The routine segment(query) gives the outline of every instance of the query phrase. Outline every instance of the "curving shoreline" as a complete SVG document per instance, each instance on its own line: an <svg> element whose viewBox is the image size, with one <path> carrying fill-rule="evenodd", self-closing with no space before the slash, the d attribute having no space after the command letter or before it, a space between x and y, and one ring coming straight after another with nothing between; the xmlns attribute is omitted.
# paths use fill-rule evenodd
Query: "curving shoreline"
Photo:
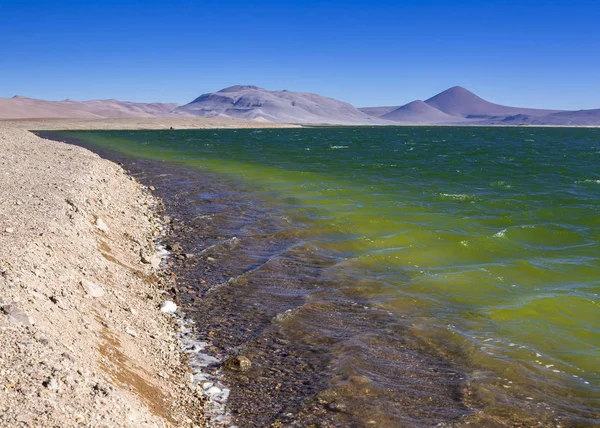
<svg viewBox="0 0 600 428"><path fill-rule="evenodd" d="M172 318L158 310L165 298L161 291L170 281L159 271L160 258L152 241L162 228L156 213L160 203L120 167L82 148L43 139L21 129L0 127L0 313L0 426L194 426L203 424L203 402L189 387L190 375L176 335L177 326Z"/></svg>

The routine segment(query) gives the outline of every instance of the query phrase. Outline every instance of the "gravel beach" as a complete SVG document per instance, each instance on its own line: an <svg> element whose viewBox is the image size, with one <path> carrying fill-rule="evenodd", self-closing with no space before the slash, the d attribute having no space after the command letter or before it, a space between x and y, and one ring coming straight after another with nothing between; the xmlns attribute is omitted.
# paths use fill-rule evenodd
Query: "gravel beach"
<svg viewBox="0 0 600 428"><path fill-rule="evenodd" d="M153 240L160 232L160 221L156 214L159 204L146 189L126 174L121 167L81 148L40 138L27 131L0 124L0 426L37 426L154 427L203 425L203 403L189 387L190 377L176 334L178 327L171 316L159 310L165 299L161 291L171 281L159 270L160 258Z"/></svg>

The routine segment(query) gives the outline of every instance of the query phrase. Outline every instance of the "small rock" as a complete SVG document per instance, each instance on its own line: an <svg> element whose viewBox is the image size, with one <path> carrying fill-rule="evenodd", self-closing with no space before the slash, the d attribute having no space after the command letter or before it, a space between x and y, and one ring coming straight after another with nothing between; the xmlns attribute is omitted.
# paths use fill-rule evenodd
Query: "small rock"
<svg viewBox="0 0 600 428"><path fill-rule="evenodd" d="M33 325L33 321L27 314L22 311L16 303L13 303L2 306L2 311L6 314L9 321L14 324L26 326L30 326Z"/></svg>
<svg viewBox="0 0 600 428"><path fill-rule="evenodd" d="M95 226L101 231L106 234L107 234L111 231L110 230L104 221L99 217L96 218Z"/></svg>
<svg viewBox="0 0 600 428"><path fill-rule="evenodd" d="M212 396L220 394L223 391L219 388L214 386L210 388L206 391L207 394Z"/></svg>
<svg viewBox="0 0 600 428"><path fill-rule="evenodd" d="M326 406L329 410L337 412L342 412L346 411L347 408L345 404L339 402L335 402L335 401L327 404Z"/></svg>
<svg viewBox="0 0 600 428"><path fill-rule="evenodd" d="M105 292L103 288L99 285L87 280L82 280L80 283L81 285L84 289L91 297L98 298L104 296Z"/></svg>
<svg viewBox="0 0 600 428"><path fill-rule="evenodd" d="M10 227L8 228L6 228L5 231L7 234L10 234L14 232L14 228Z"/></svg>
<svg viewBox="0 0 600 428"><path fill-rule="evenodd" d="M137 332L134 330L130 328L126 328L125 331L128 334L134 337L137 337Z"/></svg>
<svg viewBox="0 0 600 428"><path fill-rule="evenodd" d="M167 300L162 304L160 310L164 313L174 314L177 310L177 306L173 301Z"/></svg>
<svg viewBox="0 0 600 428"><path fill-rule="evenodd" d="M150 263L153 268L157 269L160 267L161 259L157 254L150 259Z"/></svg>
<svg viewBox="0 0 600 428"><path fill-rule="evenodd" d="M169 244L166 246L167 250L175 252L179 252L183 251L183 249L182 245L178 243L173 243L175 244Z"/></svg>
<svg viewBox="0 0 600 428"><path fill-rule="evenodd" d="M238 356L227 359L223 364L225 368L234 371L243 372L248 371L251 367L252 363L247 357L243 356Z"/></svg>
<svg viewBox="0 0 600 428"><path fill-rule="evenodd" d="M49 389L55 391L57 391L59 386L57 380L53 378L51 378L43 382L43 386L44 386Z"/></svg>

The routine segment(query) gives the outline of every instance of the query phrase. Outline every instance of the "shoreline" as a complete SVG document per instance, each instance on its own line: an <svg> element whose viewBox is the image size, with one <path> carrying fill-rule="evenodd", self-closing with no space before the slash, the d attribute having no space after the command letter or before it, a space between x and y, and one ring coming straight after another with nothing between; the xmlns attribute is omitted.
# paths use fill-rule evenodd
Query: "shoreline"
<svg viewBox="0 0 600 428"><path fill-rule="evenodd" d="M172 280L160 269L161 256L154 243L162 228L158 214L161 203L120 167L83 148L40 138L29 132L0 126L0 162L3 172L0 178L0 347L0 426L199 426L204 424L203 401L193 390L185 355L177 335L178 325L170 315L164 314L159 309L166 297L161 290L170 286Z"/></svg>
<svg viewBox="0 0 600 428"><path fill-rule="evenodd" d="M154 117L150 118L135 118L87 119L61 119L45 118L23 119L0 119L0 127L4 126L28 130L42 130L47 131L70 130L165 130L192 129L229 129L300 128L300 125L286 124L235 119L211 118L169 117Z"/></svg>
<svg viewBox="0 0 600 428"><path fill-rule="evenodd" d="M289 337L290 320L295 316L309 316L324 305L315 307L300 296L319 289L319 271L298 265L304 255L296 253L295 238L287 233L287 223L278 223L251 194L242 188L233 188L211 173L201 174L188 168L132 157L58 135L59 140L90 148L101 156L123 165L129 173L148 186L163 200L170 225L164 244L173 252L167 264L177 276L177 285L169 290L172 298L196 327L192 337L199 345L190 355L190 361L199 363L201 370L195 377L208 396L213 382L220 388L227 387L227 412L210 415L215 423L231 420L238 426L266 426L271 424L337 426L376 422L358 414L353 408L379 406L373 395L385 394L370 378L345 370L330 372L328 367L337 357L309 331L304 341L296 342ZM395 370L395 375L412 383L410 373L418 370L434 386L432 391L443 409L435 415L440 420L452 420L469 411L457 398L460 394L459 368L449 370L449 363L434 353L425 353L408 343L400 326L384 311L368 307L367 301L354 308L355 299L339 306L333 312L350 310L356 317L370 316L394 330L402 348L401 362ZM418 397L405 390L404 403L408 417L417 420L434 420ZM271 253L257 268L248 270L251 253L258 249ZM227 218L234 219L241 217L254 218L246 226L263 231L259 235L247 234L242 224L227 224ZM252 363L246 370L229 369L227 360L243 357ZM386 427L393 423L379 410L378 418ZM341 317L334 323L342 331L349 332ZM198 195L220 195L214 205L210 200ZM319 257L319 265L331 262ZM52 132L39 134L53 139ZM432 366L443 370L430 373ZM379 397L387 403L392 397ZM269 238L262 242L262 233ZM370 367L377 372L382 367ZM289 290L280 295L279 289Z"/></svg>
<svg viewBox="0 0 600 428"><path fill-rule="evenodd" d="M90 131L109 130L180 130L203 129L278 129L303 128L370 127L382 128L425 127L432 127L461 128L465 127L480 128L520 128L524 129L545 128L588 129L598 129L600 125L521 125L499 124L443 124L403 123L379 125L359 124L354 125L334 124L317 124L307 123L303 124L264 122L236 119L189 117L154 117L150 118L124 118L90 119L47 118L13 119L0 119L0 127L8 127L33 131L57 131L80 130Z"/></svg>

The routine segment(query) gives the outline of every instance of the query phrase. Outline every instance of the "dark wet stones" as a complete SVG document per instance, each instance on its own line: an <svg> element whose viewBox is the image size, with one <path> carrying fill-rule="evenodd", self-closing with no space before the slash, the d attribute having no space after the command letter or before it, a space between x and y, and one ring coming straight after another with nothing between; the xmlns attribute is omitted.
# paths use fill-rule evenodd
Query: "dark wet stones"
<svg viewBox="0 0 600 428"><path fill-rule="evenodd" d="M244 356L235 356L224 361L223 366L227 369L233 371L239 372L243 372L247 371L251 368L252 364L250 360Z"/></svg>
<svg viewBox="0 0 600 428"><path fill-rule="evenodd" d="M172 243L174 244L169 244L166 246L167 250L174 252L182 252L183 250L183 248L181 244L179 243Z"/></svg>

